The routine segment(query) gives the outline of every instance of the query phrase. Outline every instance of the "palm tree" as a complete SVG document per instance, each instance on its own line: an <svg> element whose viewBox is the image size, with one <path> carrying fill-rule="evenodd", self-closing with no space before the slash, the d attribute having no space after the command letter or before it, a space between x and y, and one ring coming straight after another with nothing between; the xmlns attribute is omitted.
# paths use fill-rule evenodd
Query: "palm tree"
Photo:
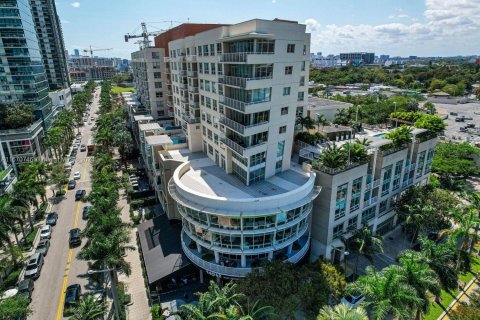
<svg viewBox="0 0 480 320"><path fill-rule="evenodd" d="M275 310L272 306L260 306L260 302L258 300L251 304L248 302L242 304L237 301L234 301L237 306L236 308L236 313L240 315L240 320L265 320L274 318L278 318L277 317Z"/></svg>
<svg viewBox="0 0 480 320"><path fill-rule="evenodd" d="M350 120L350 118L347 109L339 109L335 115L334 118L333 123L343 125L348 125Z"/></svg>
<svg viewBox="0 0 480 320"><path fill-rule="evenodd" d="M366 137L362 137L364 138L361 140L357 138L355 139L355 143L357 143L366 147L370 146L372 142Z"/></svg>
<svg viewBox="0 0 480 320"><path fill-rule="evenodd" d="M329 125L329 123L326 119L324 114L318 114L315 120L315 124L317 125L317 130L320 131L320 126L322 126L322 131L324 127L324 126Z"/></svg>
<svg viewBox="0 0 480 320"><path fill-rule="evenodd" d="M358 272L358 266L360 255L361 255L368 259L372 264L373 256L378 253L383 252L383 237L376 235L375 236L367 224L364 224L361 229L356 230L355 234L353 236L349 241L350 243L349 248L356 251L357 255L355 265L355 274L359 273Z"/></svg>
<svg viewBox="0 0 480 320"><path fill-rule="evenodd" d="M349 161L355 163L363 163L367 161L368 159L368 155L367 148L361 144L357 142L353 143L348 142L343 145L344 150L345 149L349 156Z"/></svg>
<svg viewBox="0 0 480 320"><path fill-rule="evenodd" d="M435 244L435 242L424 237L420 237L421 247L421 253L423 260L437 275L443 287L448 289L452 289L457 287L458 274L455 268L456 266L456 250L455 243L452 239L444 243Z"/></svg>
<svg viewBox="0 0 480 320"><path fill-rule="evenodd" d="M361 307L352 308L352 307L344 303L342 303L331 307L333 306L325 306L320 310L320 314L318 315L317 320L369 320L366 311Z"/></svg>
<svg viewBox="0 0 480 320"><path fill-rule="evenodd" d="M322 152L320 160L323 165L329 168L338 168L346 165L348 161L348 156L344 148L340 147L334 142L328 145Z"/></svg>
<svg viewBox="0 0 480 320"><path fill-rule="evenodd" d="M413 204L405 204L406 211L401 213L403 219L407 228L412 231L411 238L412 236L411 243L413 244L417 238L420 231L424 224L424 221L429 218L434 210L433 206L421 204L417 202Z"/></svg>
<svg viewBox="0 0 480 320"><path fill-rule="evenodd" d="M392 140L392 146L395 147L402 147L409 143L411 141L412 137L412 128L405 125L401 125L401 126L395 129L388 132L386 136L386 139Z"/></svg>
<svg viewBox="0 0 480 320"><path fill-rule="evenodd" d="M350 292L359 292L366 297L364 304L367 307L372 307L373 313L373 319L378 320L386 319L390 315L396 318L408 320L412 319L416 307L421 301L416 295L415 289L403 281L401 271L398 266L392 265L379 272L370 266L366 268L366 275L360 276L358 280L348 285L347 290Z"/></svg>
<svg viewBox="0 0 480 320"><path fill-rule="evenodd" d="M401 274L404 282L416 290L416 296L422 301L417 307L416 314L417 312L416 318L421 319L424 314L429 310L430 306L429 294L433 294L436 298L440 296L440 287L439 280L434 271L423 261L423 257L418 252L408 250L403 252L399 259Z"/></svg>
<svg viewBox="0 0 480 320"><path fill-rule="evenodd" d="M98 320L103 319L106 312L106 307L104 303L92 295L89 295L85 297L81 297L79 304L74 308L73 312L72 319L77 320Z"/></svg>

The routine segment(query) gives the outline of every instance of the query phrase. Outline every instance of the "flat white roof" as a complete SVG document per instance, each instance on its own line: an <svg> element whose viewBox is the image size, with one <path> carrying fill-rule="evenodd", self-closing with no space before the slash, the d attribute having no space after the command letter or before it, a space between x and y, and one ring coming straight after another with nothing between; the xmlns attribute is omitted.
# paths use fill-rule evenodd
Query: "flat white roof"
<svg viewBox="0 0 480 320"><path fill-rule="evenodd" d="M193 161L198 159L207 158L207 156L202 152L192 152L187 148L182 148L184 149L167 150L163 151L168 154L169 159L181 162Z"/></svg>
<svg viewBox="0 0 480 320"><path fill-rule="evenodd" d="M152 123L149 123L139 124L139 130L142 131L155 130L159 130L163 128L157 123L155 122Z"/></svg>
<svg viewBox="0 0 480 320"><path fill-rule="evenodd" d="M135 115L134 118L135 121L140 121L153 120L153 117L149 115Z"/></svg>
<svg viewBox="0 0 480 320"><path fill-rule="evenodd" d="M347 108L353 106L353 104L334 100L321 98L317 97L308 97L308 108L310 109L317 110L333 108Z"/></svg>
<svg viewBox="0 0 480 320"><path fill-rule="evenodd" d="M171 138L167 135L165 134L163 135L157 135L147 136L146 135L145 140L148 145L164 145L173 144L173 142Z"/></svg>
<svg viewBox="0 0 480 320"><path fill-rule="evenodd" d="M219 197L229 199L253 199L283 194L294 190L308 182L309 178L309 174L303 171L299 165L293 164L292 168L269 178L267 180L255 183L249 186L245 186L241 181L232 174L228 174L209 158L200 158L202 159L190 160L191 169L186 172L180 179L180 180L186 187L211 197Z"/></svg>

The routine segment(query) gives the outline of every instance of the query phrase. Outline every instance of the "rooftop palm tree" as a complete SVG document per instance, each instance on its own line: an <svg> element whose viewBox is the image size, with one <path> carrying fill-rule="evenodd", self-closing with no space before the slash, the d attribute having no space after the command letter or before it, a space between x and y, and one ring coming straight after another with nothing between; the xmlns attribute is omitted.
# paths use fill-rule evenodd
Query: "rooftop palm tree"
<svg viewBox="0 0 480 320"><path fill-rule="evenodd" d="M74 308L72 318L74 320L98 320L103 319L106 312L106 308L105 304L97 299L93 295L90 295L80 298L80 303Z"/></svg>
<svg viewBox="0 0 480 320"><path fill-rule="evenodd" d="M351 292L360 292L367 298L364 304L367 307L372 307L373 313L373 319L378 320L386 319L390 315L398 319L407 320L413 319L413 317L416 307L421 301L416 295L415 289L403 281L402 274L398 266L391 265L380 272L376 271L373 267L367 267L365 276L360 276L358 280L348 285L347 289Z"/></svg>
<svg viewBox="0 0 480 320"><path fill-rule="evenodd" d="M247 301L246 303L242 304L235 300L236 305L237 305L236 309L236 313L240 315L239 320L258 320L277 319L277 314L275 313L275 309L271 306L260 306L260 302L258 300L251 304Z"/></svg>
<svg viewBox="0 0 480 320"><path fill-rule="evenodd" d="M339 168L346 165L348 161L348 156L344 148L340 147L334 142L331 144L327 144L327 146L322 152L320 162L325 166L329 168Z"/></svg>
<svg viewBox="0 0 480 320"><path fill-rule="evenodd" d="M322 130L323 130L324 126L329 125L329 123L326 119L324 114L318 114L315 120L314 119L316 126L317 124L317 130L320 131L320 126L322 126Z"/></svg>
<svg viewBox="0 0 480 320"><path fill-rule="evenodd" d="M358 307L354 308L346 304L342 303L331 307L333 306L325 306L320 310L320 314L318 315L317 320L369 320L366 311L362 307Z"/></svg>

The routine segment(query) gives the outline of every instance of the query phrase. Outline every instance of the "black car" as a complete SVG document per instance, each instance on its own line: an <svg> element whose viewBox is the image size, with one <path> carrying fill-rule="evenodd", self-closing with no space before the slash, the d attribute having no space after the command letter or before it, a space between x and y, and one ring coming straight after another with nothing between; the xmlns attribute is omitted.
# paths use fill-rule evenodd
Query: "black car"
<svg viewBox="0 0 480 320"><path fill-rule="evenodd" d="M81 287L79 284L75 284L67 287L67 289L65 293L65 297L64 308L63 310L64 316L71 314L72 308L76 306L79 303L81 294Z"/></svg>
<svg viewBox="0 0 480 320"><path fill-rule="evenodd" d="M82 215L82 219L86 220L88 217L88 213L91 208L91 206L86 206L83 208Z"/></svg>
<svg viewBox="0 0 480 320"><path fill-rule="evenodd" d="M50 240L48 239L44 239L40 240L36 248L36 253L40 253L44 255L42 256L46 256L48 252L50 244Z"/></svg>
<svg viewBox="0 0 480 320"><path fill-rule="evenodd" d="M18 285L18 291L17 295L20 295L24 297L29 301L31 301L32 292L34 289L34 281L30 279L26 279L21 281L20 281Z"/></svg>
<svg viewBox="0 0 480 320"><path fill-rule="evenodd" d="M80 231L82 231L78 228L75 228L70 230L69 246L73 247L77 246L81 244L81 240Z"/></svg>
<svg viewBox="0 0 480 320"><path fill-rule="evenodd" d="M46 224L52 226L56 225L58 218L58 214L55 212L50 212L47 216L46 220Z"/></svg>
<svg viewBox="0 0 480 320"><path fill-rule="evenodd" d="M70 180L68 183L68 188L69 190L74 189L76 185L76 181L74 180Z"/></svg>
<svg viewBox="0 0 480 320"><path fill-rule="evenodd" d="M84 195L85 197L86 191L84 189L80 189L76 191L75 197L75 201L79 201L79 200L83 199Z"/></svg>

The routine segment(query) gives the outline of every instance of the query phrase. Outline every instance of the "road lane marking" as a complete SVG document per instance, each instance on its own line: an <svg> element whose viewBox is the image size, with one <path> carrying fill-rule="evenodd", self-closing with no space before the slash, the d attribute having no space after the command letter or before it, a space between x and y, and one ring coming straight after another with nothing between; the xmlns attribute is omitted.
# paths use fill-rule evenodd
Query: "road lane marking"
<svg viewBox="0 0 480 320"><path fill-rule="evenodd" d="M64 292L65 293L67 286L69 278L70 267L72 260L73 252L73 248L69 248L68 258L67 259L65 271L63 279L62 289L57 310L56 320L61 320L63 315L63 307L65 296ZM81 201L78 201L75 216L73 228L77 228L78 227L79 215L80 211ZM85 174L87 167L87 161L85 161L83 173Z"/></svg>

